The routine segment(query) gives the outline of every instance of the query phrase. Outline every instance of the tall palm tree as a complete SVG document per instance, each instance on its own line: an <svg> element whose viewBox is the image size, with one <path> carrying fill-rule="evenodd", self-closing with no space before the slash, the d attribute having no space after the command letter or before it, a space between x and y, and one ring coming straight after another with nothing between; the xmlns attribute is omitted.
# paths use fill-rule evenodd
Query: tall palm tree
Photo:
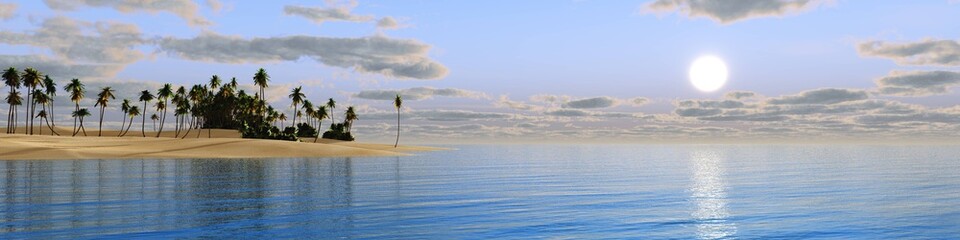
<svg viewBox="0 0 960 240"><path fill-rule="evenodd" d="M280 113L280 116L279 114L278 119L281 123L281 129L285 128L285 126L284 124L287 119L285 113Z"/></svg>
<svg viewBox="0 0 960 240"><path fill-rule="evenodd" d="M99 94L98 92L98 98L95 104L95 107L100 106L100 115L99 128L98 137L102 136L102 125L105 108L108 103L110 99L115 99L114 90L110 87L104 87Z"/></svg>
<svg viewBox="0 0 960 240"><path fill-rule="evenodd" d="M7 133L12 133L11 134L16 132L16 111L15 109L22 104L23 99L20 95L20 93L16 91L12 91L6 98L6 102L10 105L10 111L13 113L8 115L10 120L8 122L13 127L8 129Z"/></svg>
<svg viewBox="0 0 960 240"><path fill-rule="evenodd" d="M316 117L318 121L317 130L317 135L315 138L315 144L321 135L320 127L322 126L322 120L329 117L329 114L326 106L320 106L315 112L315 117Z"/></svg>
<svg viewBox="0 0 960 240"><path fill-rule="evenodd" d="M402 102L401 95L397 94L394 100L394 105L397 110L397 135L394 148L395 146L395 149L398 145L400 134L400 111L402 107Z"/></svg>
<svg viewBox="0 0 960 240"><path fill-rule="evenodd" d="M299 108L297 108L298 104L302 103L305 97L305 96L302 92L302 86L298 86L292 90L290 95L287 96L291 98L294 111L297 112L299 111ZM292 126L296 127L297 118L299 117L299 114L298 114L294 116Z"/></svg>
<svg viewBox="0 0 960 240"><path fill-rule="evenodd" d="M162 116L160 119L160 126L156 136L157 138L161 135L164 124L166 113L167 100L173 96L173 90L171 84L165 84L162 88L158 90L158 94L157 97L158 101L157 106L157 111L163 111Z"/></svg>
<svg viewBox="0 0 960 240"><path fill-rule="evenodd" d="M144 103L142 121L141 127L143 137L146 137L145 132L145 123L147 107L147 104L155 98L153 94L148 90L144 90L140 93L139 100L140 101Z"/></svg>
<svg viewBox="0 0 960 240"><path fill-rule="evenodd" d="M118 132L118 137L122 135L123 135L124 130L125 128L124 127L126 123L126 117L131 107L131 105L129 99L123 99L121 106L121 108L122 116L121 114L122 122L119 133ZM130 125L132 125L132 121L131 120Z"/></svg>
<svg viewBox="0 0 960 240"><path fill-rule="evenodd" d="M132 122L136 116L141 115L140 110L138 106L131 106L127 111L127 116L128 114L130 124L128 124L126 130L122 130L120 135L118 137L122 137L126 135L129 131L131 126L132 126Z"/></svg>
<svg viewBox="0 0 960 240"><path fill-rule="evenodd" d="M33 133L33 125L35 113L35 103L33 105L32 94L37 87L43 85L42 77L42 73L35 69L31 68L26 68L22 74L21 77L24 86L28 88L27 93L27 113L28 117L24 123L28 125L27 131L31 136Z"/></svg>
<svg viewBox="0 0 960 240"><path fill-rule="evenodd" d="M326 105L329 109L329 112L332 113L335 111L336 103L333 98L329 98L328 103L327 101ZM336 123L335 118L332 117L335 115L330 115L331 119L333 123Z"/></svg>
<svg viewBox="0 0 960 240"><path fill-rule="evenodd" d="M266 69L260 68L255 74L253 78L254 82L255 85L259 87L259 92L260 100L265 102L265 98L264 93L265 95L264 89L268 87L268 83L270 79L270 77L265 70Z"/></svg>
<svg viewBox="0 0 960 240"><path fill-rule="evenodd" d="M40 118L42 119L40 120L46 120L47 116L47 114L45 110L41 110L37 115L37 116L35 117ZM43 127L41 126L38 133L38 135L43 135L42 131ZM41 123L41 125L45 122L43 121ZM47 126L49 127L49 123ZM53 129L51 128L50 128L51 130Z"/></svg>
<svg viewBox="0 0 960 240"><path fill-rule="evenodd" d="M79 104L81 100L85 97L85 86L81 83L79 79L72 79L71 82L64 86L64 90L70 93L71 101L75 103L75 112L80 110ZM78 118L74 115L74 125L72 133L72 136L75 136L79 130L77 124Z"/></svg>
<svg viewBox="0 0 960 240"><path fill-rule="evenodd" d="M357 120L359 119L355 112L355 110L353 106L349 106L346 111L345 114L345 123L347 130L347 132L351 132L352 128L353 121Z"/></svg>
<svg viewBox="0 0 960 240"><path fill-rule="evenodd" d="M179 135L181 128L181 119L187 111L186 108L189 108L189 106L185 106L186 104L186 91L183 86L179 86L175 92L171 102L176 106L174 110L175 114L175 138Z"/></svg>
<svg viewBox="0 0 960 240"><path fill-rule="evenodd" d="M20 73L14 68L10 67L3 72L2 77L4 81L5 85L9 86L10 90L7 99L16 96L16 98L20 98L16 91L21 85ZM14 133L16 128L16 114L15 105L11 104L9 99L8 101L9 107L7 117L7 133ZM22 102L22 98L21 100L16 102Z"/></svg>
<svg viewBox="0 0 960 240"><path fill-rule="evenodd" d="M56 119L54 115L54 102L56 94L57 89L56 84L49 76L45 76L44 80L45 92L46 95L49 96L49 103L48 101L49 109L48 113L49 117L48 125L51 127L51 131L58 136L61 135L54 130L56 126L55 121Z"/></svg>
<svg viewBox="0 0 960 240"><path fill-rule="evenodd" d="M313 126L313 120L315 117L315 111L314 106L311 101L304 99L302 105L303 110L304 108L304 113L307 117L307 119L306 123L311 126Z"/></svg>
<svg viewBox="0 0 960 240"><path fill-rule="evenodd" d="M212 90L216 91L217 89L221 84L221 80L217 75L213 75L210 80L209 82L209 86Z"/></svg>
<svg viewBox="0 0 960 240"><path fill-rule="evenodd" d="M89 111L85 108L80 108L82 109L77 110L72 113L72 116L79 119L79 124L78 131L82 131L84 134L84 136L86 136L85 129L83 126L83 118L91 115ZM76 135L76 133L73 134Z"/></svg>

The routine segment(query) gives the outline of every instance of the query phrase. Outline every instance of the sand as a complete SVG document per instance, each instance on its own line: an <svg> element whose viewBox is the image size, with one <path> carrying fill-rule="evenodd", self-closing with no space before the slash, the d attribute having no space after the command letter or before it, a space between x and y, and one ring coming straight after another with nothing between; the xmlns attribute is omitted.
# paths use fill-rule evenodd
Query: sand
<svg viewBox="0 0 960 240"><path fill-rule="evenodd" d="M35 135L13 134L4 134L5 129L0 128L0 160L58 160L81 159L125 159L188 158L285 158L310 157L384 156L398 156L409 155L413 152L442 150L441 148L406 146L395 148L391 145L350 142L322 139L313 144L313 138L303 138L302 142L252 139L242 139L237 131L217 129L210 131L211 138L207 138L207 130L203 130L198 138L195 129L186 139L172 138L174 133L165 131L161 138L155 138L156 133L147 132L148 137L144 138L141 132L132 130L124 137L117 137L118 131L103 131L103 137L97 137L97 131L88 129L86 138L81 135L74 137L69 136L70 129L60 128L56 130L63 136L51 136L49 129L44 129L44 135L36 135L39 129L35 129ZM17 132L23 132L22 126Z"/></svg>

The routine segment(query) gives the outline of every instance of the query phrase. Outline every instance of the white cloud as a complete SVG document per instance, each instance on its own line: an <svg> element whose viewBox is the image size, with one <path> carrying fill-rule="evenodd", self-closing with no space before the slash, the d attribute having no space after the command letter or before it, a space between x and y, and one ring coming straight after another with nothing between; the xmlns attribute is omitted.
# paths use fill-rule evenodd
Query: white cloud
<svg viewBox="0 0 960 240"><path fill-rule="evenodd" d="M602 96L598 97L579 99L566 102L561 105L564 108L583 109L606 108L614 106L618 100L610 97Z"/></svg>
<svg viewBox="0 0 960 240"><path fill-rule="evenodd" d="M401 25L392 17L387 16L382 18L377 21L377 28L380 29L390 30L397 29L405 27Z"/></svg>
<svg viewBox="0 0 960 240"><path fill-rule="evenodd" d="M784 96L777 98L773 98L766 101L770 104L784 104L788 105L793 104L831 104L849 101L863 100L868 98L867 92L862 90L841 89L831 88L822 88L824 89L809 90L796 95Z"/></svg>
<svg viewBox="0 0 960 240"><path fill-rule="evenodd" d="M352 6L347 6L327 8L296 6L292 5L288 5L284 7L284 14L303 17L309 19L317 24L321 24L325 22L332 21L364 22L368 22L374 19L372 16L366 16L354 15L350 13Z"/></svg>
<svg viewBox="0 0 960 240"><path fill-rule="evenodd" d="M923 96L945 94L949 92L949 88L960 85L960 73L956 72L942 71L911 71L907 72L895 71L889 75L876 80L880 93L889 95L906 96Z"/></svg>
<svg viewBox="0 0 960 240"><path fill-rule="evenodd" d="M885 58L890 59L901 65L927 65L950 66L960 66L960 42L952 40L927 39L917 42L895 43L880 41L871 41L859 43L857 47L858 53L863 56Z"/></svg>
<svg viewBox="0 0 960 240"><path fill-rule="evenodd" d="M111 8L124 13L141 12L155 13L164 12L168 12L174 14L187 21L190 26L199 26L210 25L211 23L199 14L199 8L198 4L190 0L43 0L52 9L66 11L74 11L82 7L104 7Z"/></svg>
<svg viewBox="0 0 960 240"><path fill-rule="evenodd" d="M714 20L722 24L727 24L742 20L761 17L778 16L783 16L803 11L809 9L818 5L825 1L811 0L752 0L730 1L698 0L657 0L644 6L645 11L662 13L665 12L679 12L690 17L706 17Z"/></svg>
<svg viewBox="0 0 960 240"><path fill-rule="evenodd" d="M72 62L81 62L127 64L143 59L144 53L134 48L147 42L141 38L140 30L136 25L119 23L99 22L94 23L79 21L64 17L55 17L44 20L40 29L24 33L5 31L0 31L0 43L16 45L27 45L49 49L57 56ZM85 34L89 31L97 34Z"/></svg>
<svg viewBox="0 0 960 240"><path fill-rule="evenodd" d="M295 61L303 57L312 58L326 65L353 69L358 72L379 74L404 79L437 79L446 76L448 71L446 67L428 58L427 53L431 46L412 40L394 39L381 36L375 36L359 38L340 38L305 36L301 35L295 36L246 39L241 37L221 35L205 31L200 36L190 39L181 39L169 37L160 40L160 48L170 54L191 60L227 63L255 63L285 61Z"/></svg>

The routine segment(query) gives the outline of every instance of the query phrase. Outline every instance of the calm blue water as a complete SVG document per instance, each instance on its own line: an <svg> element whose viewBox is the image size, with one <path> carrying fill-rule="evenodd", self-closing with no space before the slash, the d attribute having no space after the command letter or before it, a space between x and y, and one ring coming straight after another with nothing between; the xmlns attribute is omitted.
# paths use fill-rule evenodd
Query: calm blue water
<svg viewBox="0 0 960 240"><path fill-rule="evenodd" d="M848 239L906 238L960 238L960 148L949 146L858 146L530 145L526 146L455 146L460 150L425 153L410 157L247 160L89 160L67 161L0 161L0 239L39 238L85 238L264 237L451 239L520 238L676 238L680 239L755 238L825 238Z"/></svg>

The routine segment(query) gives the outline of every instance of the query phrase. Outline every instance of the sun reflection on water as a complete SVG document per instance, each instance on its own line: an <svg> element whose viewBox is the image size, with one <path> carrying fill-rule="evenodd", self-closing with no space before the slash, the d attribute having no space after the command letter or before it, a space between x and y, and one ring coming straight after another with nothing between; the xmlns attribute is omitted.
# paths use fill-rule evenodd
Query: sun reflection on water
<svg viewBox="0 0 960 240"><path fill-rule="evenodd" d="M692 184L690 188L691 195L690 200L696 204L696 208L691 214L696 221L697 235L700 239L719 239L731 237L736 233L736 225L728 220L730 214L727 208L728 200L726 194L726 187L723 179L725 174L723 164L724 160L722 154L715 151L707 150L698 150L691 153L690 158L693 172L692 177Z"/></svg>

